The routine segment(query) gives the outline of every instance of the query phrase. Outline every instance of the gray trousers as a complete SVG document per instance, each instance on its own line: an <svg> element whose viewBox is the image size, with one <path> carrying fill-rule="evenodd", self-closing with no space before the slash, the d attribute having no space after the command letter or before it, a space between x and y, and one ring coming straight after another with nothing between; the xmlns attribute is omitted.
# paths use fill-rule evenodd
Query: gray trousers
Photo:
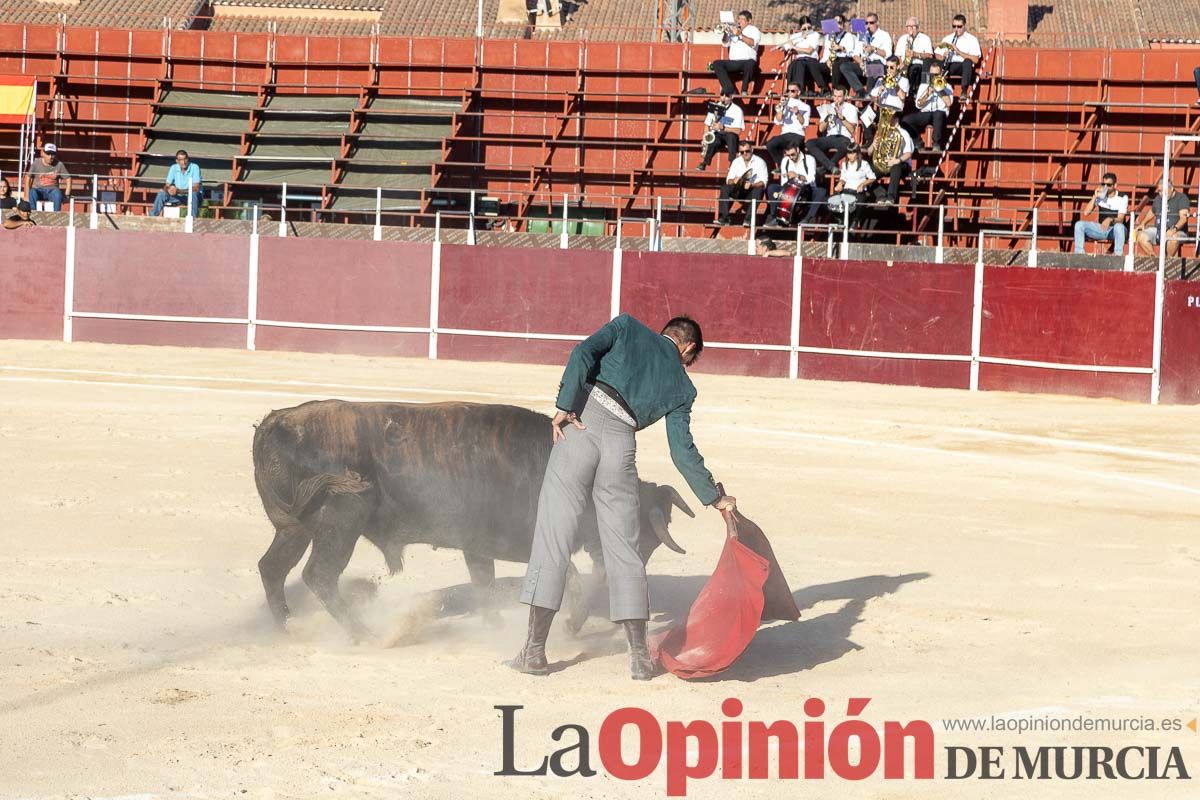
<svg viewBox="0 0 1200 800"><path fill-rule="evenodd" d="M569 424L564 427L566 439L553 446L540 494L532 552L520 598L520 602L557 611L561 605L571 554L589 493L594 502L610 596L610 620L647 620L649 615L646 570L636 548L639 532L639 482L636 467L635 429L590 398L580 417L587 430L580 430Z"/></svg>

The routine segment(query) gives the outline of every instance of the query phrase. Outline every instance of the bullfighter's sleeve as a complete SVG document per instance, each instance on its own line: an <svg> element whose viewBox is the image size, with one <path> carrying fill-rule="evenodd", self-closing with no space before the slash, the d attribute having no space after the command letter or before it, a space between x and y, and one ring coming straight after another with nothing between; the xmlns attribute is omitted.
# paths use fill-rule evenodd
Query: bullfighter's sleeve
<svg viewBox="0 0 1200 800"><path fill-rule="evenodd" d="M712 505L720 496L711 472L705 467L704 460L695 445L690 429L690 422L693 400L687 402L666 415L666 429L670 453L674 464L697 497L705 505Z"/></svg>
<svg viewBox="0 0 1200 800"><path fill-rule="evenodd" d="M555 406L560 410L568 412L575 410L575 404L585 384L599 359L612 348L617 336L628 326L629 318L628 314L622 314L603 326L595 333L576 346L572 351L562 377Z"/></svg>

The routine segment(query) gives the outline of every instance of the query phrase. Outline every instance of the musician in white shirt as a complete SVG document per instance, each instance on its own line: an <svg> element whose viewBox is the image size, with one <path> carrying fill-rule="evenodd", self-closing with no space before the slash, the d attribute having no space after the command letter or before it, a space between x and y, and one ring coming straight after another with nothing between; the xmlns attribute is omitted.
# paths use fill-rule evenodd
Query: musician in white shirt
<svg viewBox="0 0 1200 800"><path fill-rule="evenodd" d="M938 46L936 55L946 68L946 74L950 76L961 75L961 92L966 93L973 81L975 68L982 58L981 46L977 38L966 30L966 17L960 13L953 17L953 32L947 35Z"/></svg>
<svg viewBox="0 0 1200 800"><path fill-rule="evenodd" d="M897 128L901 138L900 152L897 157L889 159L887 163L889 169L887 198L884 204L888 206L899 204L899 193L904 180L912 173L912 157L915 149L912 137L902 126ZM870 147L866 149L866 155L871 156L874 151L875 143Z"/></svg>
<svg viewBox="0 0 1200 800"><path fill-rule="evenodd" d="M818 127L819 136L807 142L806 149L824 172L836 174L839 168L829 156L828 152L835 152L837 158L841 158L853 144L853 138L859 122L858 109L845 99L845 89L834 89L832 100L818 108L821 117Z"/></svg>
<svg viewBox="0 0 1200 800"><path fill-rule="evenodd" d="M791 82L787 88L785 98L780 101L782 108L777 108L773 122L782 128L779 134L766 142L766 150L774 164L779 165L788 146L792 144L803 146L811 114L811 107L800 98L800 86Z"/></svg>
<svg viewBox="0 0 1200 800"><path fill-rule="evenodd" d="M887 74L872 87L870 94L874 107L869 124L867 120L868 115L864 113L861 118L863 122L864 130L863 145L868 145L874 134L873 121L882 113L881 108L890 108L897 119L903 110L910 86L907 78L903 76L898 57L893 55L888 57L886 64ZM889 77L895 85L889 86Z"/></svg>
<svg viewBox="0 0 1200 800"><path fill-rule="evenodd" d="M731 163L725 181L720 190L717 225L730 225L729 213L731 204L734 199L740 200L746 210L746 218L743 224L748 227L751 210L763 197L769 177L769 172L766 162L760 157L753 154L752 145L748 140L741 140L738 145L737 156Z"/></svg>
<svg viewBox="0 0 1200 800"><path fill-rule="evenodd" d="M920 139L926 127L931 125L933 129L933 151L938 153L942 152L942 143L947 115L954 98L953 89L947 84L939 91L934 90L932 84L942 73L942 64L938 61L930 65L929 79L919 87L915 96L915 112L905 115L901 121L901 125L906 128L915 140Z"/></svg>
<svg viewBox="0 0 1200 800"><path fill-rule="evenodd" d="M1120 255L1124 253L1127 231L1126 225L1129 207L1129 196L1121 193L1116 189L1116 175L1109 171L1102 176L1102 185L1090 199L1080 216L1088 216L1094 208L1099 210L1098 222L1092 222L1081 219L1074 224L1074 253L1084 253L1085 240L1102 241L1113 241L1113 254Z"/></svg>
<svg viewBox="0 0 1200 800"><path fill-rule="evenodd" d="M791 35L788 41L781 47L791 55L791 61L788 67L787 82L799 85L803 93L819 93L828 94L830 90L830 77L820 59L822 44L822 37L819 31L815 30L810 17L804 16L799 19L799 30Z"/></svg>
<svg viewBox="0 0 1200 800"><path fill-rule="evenodd" d="M825 60L828 64L828 48L832 47L834 51L834 58L832 64L832 82L834 89L840 88L847 89L849 84L844 72L847 65L853 66L856 58L862 58L862 43L858 36L850 30L849 20L843 14L838 14L834 18L841 28L841 32L830 36L827 40Z"/></svg>
<svg viewBox="0 0 1200 800"><path fill-rule="evenodd" d="M747 94L755 75L758 57L758 49L761 39L761 31L751 23L753 14L748 10L741 10L737 16L736 28L724 34L723 44L728 50L726 59L712 62L710 68L719 81L723 94L736 95L736 90L729 73L741 73L741 94Z"/></svg>
<svg viewBox="0 0 1200 800"><path fill-rule="evenodd" d="M792 143L787 146L780 167L781 183L770 183L767 188L769 225L780 225L785 224L777 215L780 200L779 196L785 187L795 183L802 187L799 201L806 204L803 217L797 221L806 224L812 222L827 198L828 193L818 180L815 159L810 155L801 155L800 145ZM793 212L791 221L796 221L800 208L795 208Z"/></svg>
<svg viewBox="0 0 1200 800"><path fill-rule="evenodd" d="M924 80L928 70L928 66L933 60L933 46L930 37L926 34L920 31L920 21L915 17L910 17L905 24L906 33L900 37L896 44L895 53L903 62L911 51L911 59L907 74L911 85L918 85Z"/></svg>
<svg viewBox="0 0 1200 800"><path fill-rule="evenodd" d="M732 92L722 92L718 106L725 108L718 118L711 110L705 118L705 129L712 129L716 137L702 155L702 159L698 166L698 170L704 170L718 151L723 147L727 150L730 160L736 159L739 138L744 130L744 113L734 100Z"/></svg>
<svg viewBox="0 0 1200 800"><path fill-rule="evenodd" d="M848 195L857 210L869 199L868 191L876 179L876 175L869 164L862 157L857 145L852 145L847 151L840 165L839 179L835 181L833 189L833 196Z"/></svg>
<svg viewBox="0 0 1200 800"><path fill-rule="evenodd" d="M866 17L867 34L862 40L862 56L852 64L844 66L843 75L853 89L861 98L865 93L866 87L885 74L885 60L893 54L893 42L889 33L879 28L878 15L874 11Z"/></svg>

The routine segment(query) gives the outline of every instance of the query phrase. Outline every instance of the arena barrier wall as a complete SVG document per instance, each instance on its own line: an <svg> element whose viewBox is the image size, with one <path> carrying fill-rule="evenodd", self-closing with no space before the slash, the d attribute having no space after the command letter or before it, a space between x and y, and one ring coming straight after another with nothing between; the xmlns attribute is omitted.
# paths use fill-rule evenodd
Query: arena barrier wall
<svg viewBox="0 0 1200 800"><path fill-rule="evenodd" d="M0 338L41 339L57 339L63 336L65 264L67 257L67 230L59 228L34 227L1 232L3 246L0 250Z"/></svg>
<svg viewBox="0 0 1200 800"><path fill-rule="evenodd" d="M1200 356L1193 344L1200 333L1200 294L1183 281L1164 285L1164 314L1156 316L1157 274L952 264L923 264L650 252L488 247L424 243L70 230L14 231L6 240L16 249L0 271L5 316L0 321L3 336L50 337L61 323L64 340L274 349L562 364L573 345L622 310L656 325L679 313L691 313L704 323L707 346L698 371L742 375L878 382L906 385L1063 393L1154 401L1161 353L1161 397L1168 402L1200 402Z"/></svg>

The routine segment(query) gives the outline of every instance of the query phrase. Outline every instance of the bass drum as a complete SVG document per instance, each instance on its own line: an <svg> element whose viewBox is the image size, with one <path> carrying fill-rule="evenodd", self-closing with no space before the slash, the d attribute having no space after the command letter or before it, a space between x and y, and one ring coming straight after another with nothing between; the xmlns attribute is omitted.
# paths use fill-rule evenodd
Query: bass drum
<svg viewBox="0 0 1200 800"><path fill-rule="evenodd" d="M842 219L844 213L847 212L852 215L859 199L856 194L843 192L830 197L828 201L828 208L834 216L834 222L837 223Z"/></svg>
<svg viewBox="0 0 1200 800"><path fill-rule="evenodd" d="M799 210L811 200L812 188L810 184L790 180L779 193L776 211L776 221L784 225L791 225L799 214Z"/></svg>

